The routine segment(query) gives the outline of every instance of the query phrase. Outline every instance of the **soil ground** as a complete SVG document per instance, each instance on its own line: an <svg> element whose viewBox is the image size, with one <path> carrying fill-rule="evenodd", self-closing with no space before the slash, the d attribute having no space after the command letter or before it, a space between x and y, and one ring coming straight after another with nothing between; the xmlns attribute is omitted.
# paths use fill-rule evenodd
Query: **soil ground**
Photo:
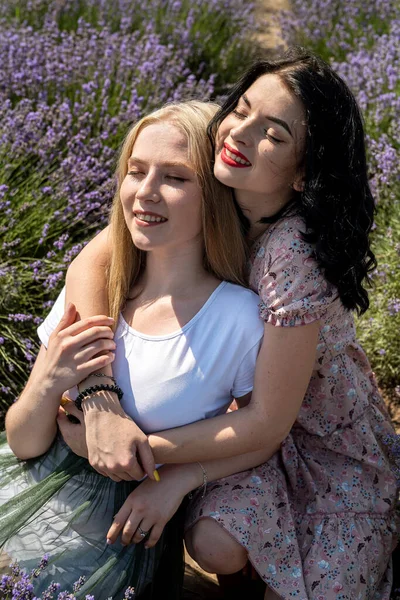
<svg viewBox="0 0 400 600"><path fill-rule="evenodd" d="M280 10L289 10L289 0L259 0L256 4L256 16L261 26L261 31L257 38L261 47L267 50L273 50L282 45L283 43L280 34L279 26L275 19Z"/></svg>

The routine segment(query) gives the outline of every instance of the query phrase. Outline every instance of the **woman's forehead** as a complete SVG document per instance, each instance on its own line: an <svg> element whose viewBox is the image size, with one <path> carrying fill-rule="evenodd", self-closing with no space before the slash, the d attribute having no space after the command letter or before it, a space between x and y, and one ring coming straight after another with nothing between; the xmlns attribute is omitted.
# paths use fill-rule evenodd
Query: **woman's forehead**
<svg viewBox="0 0 400 600"><path fill-rule="evenodd" d="M286 118L293 122L298 121L303 121L305 116L305 112L303 104L300 99L293 94L280 76L276 74L266 74L259 77L245 92L242 97L242 101L249 103L251 108L259 112L266 117L273 113L274 116Z"/></svg>
<svg viewBox="0 0 400 600"><path fill-rule="evenodd" d="M147 156L163 153L167 159L169 154L174 154L178 153L187 156L188 154L188 140L186 135L175 124L164 121L151 123L143 127L138 134L133 144L131 154L139 151Z"/></svg>

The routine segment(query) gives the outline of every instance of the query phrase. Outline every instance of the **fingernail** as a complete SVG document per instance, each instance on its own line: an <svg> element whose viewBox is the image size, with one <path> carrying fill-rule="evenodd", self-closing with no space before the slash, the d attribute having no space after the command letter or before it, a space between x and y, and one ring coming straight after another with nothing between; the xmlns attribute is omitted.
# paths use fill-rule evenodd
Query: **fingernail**
<svg viewBox="0 0 400 600"><path fill-rule="evenodd" d="M157 470L154 470L153 473L153 475L156 481L159 482L160 480L160 476Z"/></svg>
<svg viewBox="0 0 400 600"><path fill-rule="evenodd" d="M107 538L106 541L107 544L110 545L112 544L112 541L111 540Z"/></svg>

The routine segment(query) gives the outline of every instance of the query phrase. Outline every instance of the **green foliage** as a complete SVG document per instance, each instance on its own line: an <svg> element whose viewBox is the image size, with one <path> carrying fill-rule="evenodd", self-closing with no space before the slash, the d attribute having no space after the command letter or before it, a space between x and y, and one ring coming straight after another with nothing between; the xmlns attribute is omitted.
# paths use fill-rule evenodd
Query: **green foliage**
<svg viewBox="0 0 400 600"><path fill-rule="evenodd" d="M400 194L395 197L393 192L392 206L378 207L377 226L373 234L373 248L378 261L378 267L373 279L373 287L371 291L371 303L369 311L358 320L358 335L371 361L374 370L382 387L391 389L399 385L400 381L400 240Z"/></svg>
<svg viewBox="0 0 400 600"><path fill-rule="evenodd" d="M369 357L381 387L392 390L400 385L400 72L398 68L400 57L400 0L372 0L365 2L358 0L327 2L323 0L292 0L291 11L282 17L282 26L286 40L290 43L297 42L311 49L333 65L335 69L347 82L357 98L364 115L371 185L377 204L376 218L371 238L378 265L370 292L370 310L357 321L358 335Z"/></svg>

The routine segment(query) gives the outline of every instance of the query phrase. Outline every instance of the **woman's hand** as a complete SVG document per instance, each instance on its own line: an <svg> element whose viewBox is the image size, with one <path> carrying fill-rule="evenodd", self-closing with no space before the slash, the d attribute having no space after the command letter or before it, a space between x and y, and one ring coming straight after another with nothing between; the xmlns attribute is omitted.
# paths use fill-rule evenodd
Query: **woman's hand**
<svg viewBox="0 0 400 600"><path fill-rule="evenodd" d="M130 494L119 511L114 517L114 521L107 534L107 543L113 544L121 533L121 544L139 543L145 540L145 548L152 548L158 541L165 526L178 509L185 495L196 486L196 478L192 476L196 469L197 465L168 465L160 469L161 477L160 482L154 482L147 478ZM149 534L145 536L140 533L145 532Z"/></svg>
<svg viewBox="0 0 400 600"><path fill-rule="evenodd" d="M101 315L91 317L75 323L76 315L76 309L74 305L69 303L59 324L50 336L42 375L55 392L61 396L64 391L75 386L94 371L102 368L111 363L114 359L115 344L111 327L113 320L109 317ZM96 356L102 351L102 356Z"/></svg>
<svg viewBox="0 0 400 600"><path fill-rule="evenodd" d="M120 444L121 429L110 432L105 423L100 428L99 435L104 434L104 446L101 447L106 460L113 459L113 454L123 460L124 452L126 452L129 463L125 467L126 469L130 468L130 472L124 471L117 472L123 476L119 476L114 470L106 469L104 465L102 453L98 453L98 437L95 438L97 442L94 446L94 458L90 453L89 446L87 442L87 430L85 421L82 412L76 408L74 402L70 401L60 408L57 417L57 423L62 436L65 442L75 454L87 458L92 466L101 474L110 478L115 481L128 480L140 480L146 475L136 459L136 455L126 451L127 447L125 443ZM147 442L147 436L126 416L127 421L134 426L134 430L139 432L138 439L143 436ZM106 449L112 447L113 451L110 458L107 454ZM73 417L77 422L72 422L67 414ZM154 480L154 466L151 471ZM123 425L126 420L120 418ZM115 469L114 462L111 467ZM133 449L136 447L132 444Z"/></svg>
<svg viewBox="0 0 400 600"><path fill-rule="evenodd" d="M74 453L81 457L88 458L88 451L86 441L86 434L85 425L82 412L78 410L73 402L70 401L59 408L57 419L57 423L62 436L65 442ZM78 422L72 422L68 417L68 415L72 415Z"/></svg>
<svg viewBox="0 0 400 600"><path fill-rule="evenodd" d="M82 404L86 428L86 438L89 461L92 467L102 474L109 477L115 481L128 480L140 480L147 474L149 478L155 480L158 476L155 470L155 463L147 436L123 410L118 400L113 393L104 392L86 400Z"/></svg>
<svg viewBox="0 0 400 600"><path fill-rule="evenodd" d="M65 442L75 454L88 458L91 466L101 474L110 478L115 481L128 480L140 480L146 475L145 464L150 473L151 479L155 479L155 466L151 451L149 447L147 437L123 411L118 403L119 410L124 414L120 416L111 412L98 412L99 406L94 407L99 418L88 419L90 425L88 429L82 412L77 409L74 403L70 401L59 409L57 420L58 427ZM66 413L70 414L80 422L74 423L70 421ZM102 397L96 397L92 403L97 405L102 402ZM90 403L90 399L86 399L83 404ZM138 463L137 454L143 467Z"/></svg>

